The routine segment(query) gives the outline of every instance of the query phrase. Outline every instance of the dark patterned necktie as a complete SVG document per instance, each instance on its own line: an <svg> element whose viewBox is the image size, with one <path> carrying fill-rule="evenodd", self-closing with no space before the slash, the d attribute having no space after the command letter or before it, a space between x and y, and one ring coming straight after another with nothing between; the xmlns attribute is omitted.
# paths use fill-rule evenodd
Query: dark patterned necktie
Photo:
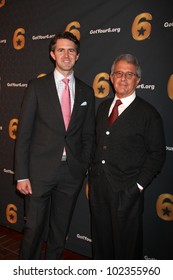
<svg viewBox="0 0 173 280"><path fill-rule="evenodd" d="M108 120L109 125L112 126L112 125L117 118L118 116L118 106L122 104L121 100L117 99L115 104L109 117Z"/></svg>

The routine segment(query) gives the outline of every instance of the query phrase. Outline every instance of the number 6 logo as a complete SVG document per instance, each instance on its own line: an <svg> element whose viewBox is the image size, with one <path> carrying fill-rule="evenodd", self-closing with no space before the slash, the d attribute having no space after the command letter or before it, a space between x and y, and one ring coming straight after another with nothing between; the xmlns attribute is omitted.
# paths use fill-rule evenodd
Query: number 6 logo
<svg viewBox="0 0 173 280"><path fill-rule="evenodd" d="M18 123L18 119L13 119L10 121L9 128L9 134L10 138L14 139L15 141L16 137Z"/></svg>
<svg viewBox="0 0 173 280"><path fill-rule="evenodd" d="M169 79L168 82L167 88L168 92L168 95L171 100L173 100L173 74L172 74Z"/></svg>
<svg viewBox="0 0 173 280"><path fill-rule="evenodd" d="M162 194L158 197L157 201L156 206L157 213L160 219L161 218L162 220L169 221L173 221L173 195L169 194L168 194L164 193L166 194Z"/></svg>
<svg viewBox="0 0 173 280"><path fill-rule="evenodd" d="M78 29L80 28L80 23L76 21L74 21L72 22L67 25L65 30L70 32L74 34L77 38L79 41L80 39L80 33Z"/></svg>
<svg viewBox="0 0 173 280"><path fill-rule="evenodd" d="M19 28L14 32L13 41L13 45L16 50L22 50L20 49L24 48L25 44L25 36L24 38L25 30L23 28Z"/></svg>
<svg viewBox="0 0 173 280"><path fill-rule="evenodd" d="M132 35L135 40L140 41L144 40L150 36L151 32L151 24L147 21L152 20L152 15L149 13L142 13L138 15L137 15L132 25Z"/></svg>
<svg viewBox="0 0 173 280"><path fill-rule="evenodd" d="M0 3L0 8L4 6L5 4L5 0L1 0Z"/></svg>
<svg viewBox="0 0 173 280"><path fill-rule="evenodd" d="M6 210L6 217L9 223L10 222L12 224L16 223L17 221L17 207L13 204L8 204Z"/></svg>
<svg viewBox="0 0 173 280"><path fill-rule="evenodd" d="M110 89L109 82L109 77L108 73L103 72L98 74L97 74L94 80L93 85L94 92L96 97L98 98L102 98L106 97L109 93Z"/></svg>

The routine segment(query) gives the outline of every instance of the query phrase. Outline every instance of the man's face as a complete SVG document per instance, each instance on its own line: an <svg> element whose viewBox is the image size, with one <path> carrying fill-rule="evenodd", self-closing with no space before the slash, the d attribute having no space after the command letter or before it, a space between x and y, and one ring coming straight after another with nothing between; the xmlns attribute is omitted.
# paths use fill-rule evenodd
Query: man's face
<svg viewBox="0 0 173 280"><path fill-rule="evenodd" d="M127 62L123 60L120 60L115 66L114 73L110 75L110 78L115 90L117 98L123 98L131 95L134 91L138 84L140 80L141 79L136 76L136 66Z"/></svg>
<svg viewBox="0 0 173 280"><path fill-rule="evenodd" d="M78 59L79 55L76 50L76 46L74 42L70 40L66 39L58 39L56 43L55 50L50 52L51 57L55 60L56 64L56 68L62 75L67 76L72 73L73 69L73 67Z"/></svg>

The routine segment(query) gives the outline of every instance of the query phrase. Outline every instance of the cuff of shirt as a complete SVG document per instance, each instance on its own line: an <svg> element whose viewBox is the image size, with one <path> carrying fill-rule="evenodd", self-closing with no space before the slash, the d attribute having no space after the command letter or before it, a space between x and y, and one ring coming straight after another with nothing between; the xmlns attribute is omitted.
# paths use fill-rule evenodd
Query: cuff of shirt
<svg viewBox="0 0 173 280"><path fill-rule="evenodd" d="M27 180L28 178L24 179L17 180L17 182L19 182Z"/></svg>
<svg viewBox="0 0 173 280"><path fill-rule="evenodd" d="M137 183L138 188L141 190L145 189L141 186L141 185Z"/></svg>

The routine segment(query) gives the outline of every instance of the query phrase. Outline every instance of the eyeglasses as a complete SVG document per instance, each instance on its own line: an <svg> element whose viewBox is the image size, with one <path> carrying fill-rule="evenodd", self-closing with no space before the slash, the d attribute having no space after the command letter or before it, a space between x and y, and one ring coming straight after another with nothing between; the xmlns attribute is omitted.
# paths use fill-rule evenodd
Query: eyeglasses
<svg viewBox="0 0 173 280"><path fill-rule="evenodd" d="M137 76L137 74L131 72L127 72L125 73L121 71L115 71L117 72L113 72L113 76L114 75L118 78L122 78L122 76L125 76L126 79L131 79L135 76Z"/></svg>

